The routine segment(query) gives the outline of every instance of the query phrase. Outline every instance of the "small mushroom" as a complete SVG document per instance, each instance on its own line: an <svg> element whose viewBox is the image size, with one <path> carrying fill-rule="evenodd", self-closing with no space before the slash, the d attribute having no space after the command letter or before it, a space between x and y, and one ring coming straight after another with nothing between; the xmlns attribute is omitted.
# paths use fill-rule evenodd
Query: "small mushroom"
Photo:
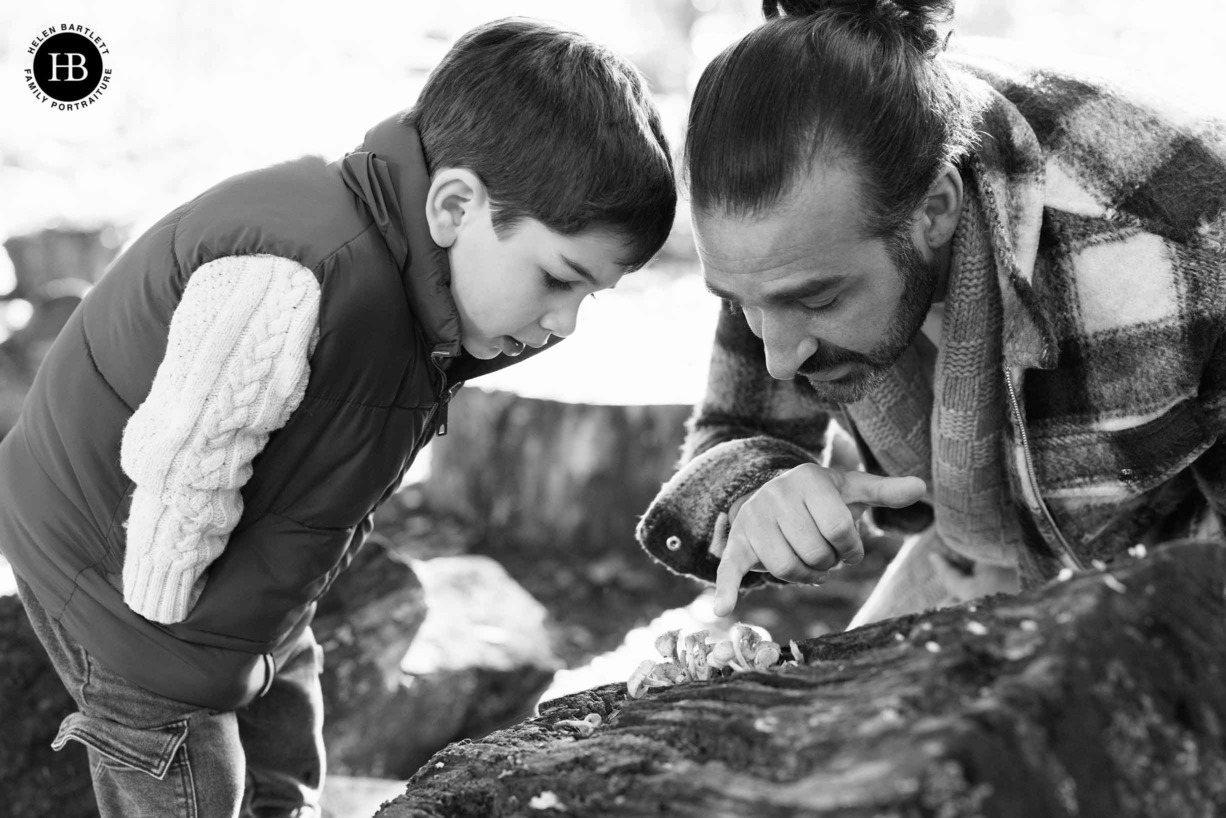
<svg viewBox="0 0 1226 818"><path fill-rule="evenodd" d="M791 651L792 661L795 665L799 666L805 662L803 654L798 644L795 640L790 640L789 645Z"/></svg>
<svg viewBox="0 0 1226 818"><path fill-rule="evenodd" d="M647 688L656 685L648 683L650 675L654 670L657 664L652 660L643 660L631 675L627 683L627 693L632 698L641 698L645 693Z"/></svg>
<svg viewBox="0 0 1226 818"><path fill-rule="evenodd" d="M676 629L665 632L655 639L654 645L661 656L666 660L675 660L680 630Z"/></svg>
<svg viewBox="0 0 1226 818"><path fill-rule="evenodd" d="M667 686L681 683L689 680L684 668L674 661L668 661L657 663L648 676L648 680L654 680L659 683L651 686Z"/></svg>
<svg viewBox="0 0 1226 818"><path fill-rule="evenodd" d="M759 643L755 650L753 660L753 666L759 670L767 670L780 660L781 652L781 646L773 641L766 640Z"/></svg>
<svg viewBox="0 0 1226 818"><path fill-rule="evenodd" d="M739 623L730 628L730 635L735 655L735 660L732 664L734 670L750 670L753 666L753 660L758 645L762 640L761 635L748 625Z"/></svg>
<svg viewBox="0 0 1226 818"><path fill-rule="evenodd" d="M554 728L566 728L574 731L583 737L591 736L600 721L594 723L586 719L581 720L573 719L562 719L554 723Z"/></svg>
<svg viewBox="0 0 1226 818"><path fill-rule="evenodd" d="M730 631L730 639L713 643L707 642L709 631L697 630L682 637L679 629L664 632L654 641L654 646L664 661L643 660L627 682L627 693L632 698L641 698L649 688L669 686L691 681L708 681L726 668L736 672L767 669L777 664L782 656L782 649L764 629L738 622ZM798 664L804 659L797 644L793 640L790 644L794 664Z"/></svg>
<svg viewBox="0 0 1226 818"><path fill-rule="evenodd" d="M708 631L700 630L686 636L684 642L684 650L686 662L685 666L689 676L693 680L708 681L711 676L711 670L708 660L708 655L713 647L706 642Z"/></svg>
<svg viewBox="0 0 1226 818"><path fill-rule="evenodd" d="M529 807L536 810L564 810L564 807L558 797L553 791L545 790L540 793L529 800Z"/></svg>
<svg viewBox="0 0 1226 818"><path fill-rule="evenodd" d="M735 654L732 642L728 640L724 640L713 645L711 651L708 655L708 663L711 668L716 669L721 669L730 665L735 659Z"/></svg>

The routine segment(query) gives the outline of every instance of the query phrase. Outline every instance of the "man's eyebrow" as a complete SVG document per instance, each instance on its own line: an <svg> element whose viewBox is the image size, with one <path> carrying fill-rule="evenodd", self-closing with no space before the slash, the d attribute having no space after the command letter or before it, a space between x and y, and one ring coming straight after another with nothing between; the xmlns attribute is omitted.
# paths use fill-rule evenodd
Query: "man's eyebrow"
<svg viewBox="0 0 1226 818"><path fill-rule="evenodd" d="M766 303L774 305L781 305L819 295L843 282L844 276L840 275L835 275L823 278L811 279L795 286L769 294L765 299ZM704 281L705 287L712 294L727 301L740 302L740 298Z"/></svg>
<svg viewBox="0 0 1226 818"><path fill-rule="evenodd" d="M563 255L561 257L563 261L567 265L575 272L587 281L591 285L596 286L597 284L595 277L587 268Z"/></svg>

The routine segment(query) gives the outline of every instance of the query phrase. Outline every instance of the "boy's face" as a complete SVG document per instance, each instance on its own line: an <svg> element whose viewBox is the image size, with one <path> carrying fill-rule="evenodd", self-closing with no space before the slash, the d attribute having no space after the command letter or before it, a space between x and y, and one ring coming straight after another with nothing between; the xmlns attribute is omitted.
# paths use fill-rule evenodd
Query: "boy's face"
<svg viewBox="0 0 1226 818"><path fill-rule="evenodd" d="M526 346L541 347L553 336L567 337L575 330L580 304L589 294L614 287L626 270L620 260L630 256L629 243L610 231L591 229L571 236L559 234L533 218L521 221L500 237L495 233L488 206L468 214L448 250L452 276L451 290L461 318L463 348L475 358L490 359L501 353L518 356Z"/></svg>

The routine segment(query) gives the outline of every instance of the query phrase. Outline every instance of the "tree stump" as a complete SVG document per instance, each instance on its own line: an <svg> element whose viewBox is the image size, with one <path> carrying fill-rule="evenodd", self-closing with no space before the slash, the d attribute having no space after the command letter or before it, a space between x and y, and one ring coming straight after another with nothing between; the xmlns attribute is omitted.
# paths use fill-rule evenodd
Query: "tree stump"
<svg viewBox="0 0 1226 818"><path fill-rule="evenodd" d="M378 529L399 543L408 542L412 556L429 556L430 542L420 543L426 553L415 553L411 536L402 538L394 532L412 527L405 519L425 515L463 529L469 552L492 557L549 610L561 627L555 650L569 664L617 646L628 629L646 623L662 611L691 602L700 590L694 583L662 570L648 559L633 537L637 520L674 470L690 405L625 406L571 403L467 387L459 392L449 408L448 434L431 442L430 476L400 499L400 519L377 518Z"/></svg>
<svg viewBox="0 0 1226 818"><path fill-rule="evenodd" d="M51 228L28 234L9 237L2 243L12 262L16 281L14 290L0 299L21 298L36 303L71 294L80 296L82 289L97 281L118 252L120 239L115 229L109 227L100 229Z"/></svg>
<svg viewBox="0 0 1226 818"><path fill-rule="evenodd" d="M997 597L799 643L802 663L703 683L682 684L627 701L623 685L609 685L542 704L539 716L477 742L460 742L440 752L410 780L405 794L380 810L377 818L444 816L603 815L912 817L1178 818L1226 814L1226 550L1216 543L1182 543L1107 571L1091 572L1015 597ZM589 738L579 738L556 722L598 713L605 721Z"/></svg>
<svg viewBox="0 0 1226 818"><path fill-rule="evenodd" d="M19 328L5 327L4 339L0 346L0 438L15 425L25 395L32 383L36 371L65 322L92 284L98 280L118 251L119 238L114 229L89 230L54 228L9 238L2 243L12 262L15 284L11 291L0 295L0 304L15 299L24 299L33 308L29 320Z"/></svg>

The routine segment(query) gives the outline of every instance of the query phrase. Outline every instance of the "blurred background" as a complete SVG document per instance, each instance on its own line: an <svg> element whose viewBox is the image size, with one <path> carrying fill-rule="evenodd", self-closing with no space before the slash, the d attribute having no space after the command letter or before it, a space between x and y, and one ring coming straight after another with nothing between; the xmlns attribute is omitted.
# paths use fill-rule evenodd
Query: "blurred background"
<svg viewBox="0 0 1226 818"><path fill-rule="evenodd" d="M101 231L102 247L112 250L169 209L228 175L310 152L336 158L359 143L367 127L412 103L426 75L454 38L479 22L511 14L538 17L581 31L625 54L646 74L662 109L673 145L680 145L690 90L708 60L760 20L759 4L750 0L607 0L595 4L553 0L421 0L406 2L302 0L219 0L205 4L171 0L127 0L121 3L59 1L46 4L4 3L0 12L0 241L52 227ZM981 37L1003 37L1028 54L1043 52L1062 60L1083 59L1149 85L1163 96L1226 109L1226 6L1213 0L959 0L953 48ZM98 104L79 111L51 111L38 103L22 81L30 42L40 30L60 20L88 25L106 40L114 79ZM651 312L628 324L618 306L596 300L574 348L557 352L569 358L650 361L660 347L642 329L684 329L675 311ZM619 382L623 400L688 401L701 390L706 338L673 347L669 378L642 371ZM687 212L683 206L665 261L692 263ZM17 300L0 312L0 326L10 330L29 318L29 306ZM504 377L521 389L533 388L534 367L515 367ZM0 294L14 285L12 263L0 253ZM694 289L658 291L670 303ZM583 397L588 386L572 382L573 397Z"/></svg>
<svg viewBox="0 0 1226 818"><path fill-rule="evenodd" d="M702 287L683 200L673 235L656 263L584 306L578 334L550 353L482 380L459 393L448 437L415 467L405 488L381 513L366 569L384 580L347 587L348 598L321 609L320 627L342 685L330 697L335 771L401 780L447 741L483 733L528 712L539 699L624 679L667 627L723 629L698 586L653 566L633 544L633 524L673 466L689 406L701 397L717 303ZM473 25L510 14L541 18L586 34L628 57L649 78L675 149L680 147L690 92L707 61L760 21L760 4L749 0L416 0L412 2L268 0L53 2L46 4L5 3L0 9L0 276L0 435L10 428L41 356L77 300L127 241L173 207L229 175L311 152L333 159L358 145L368 127L412 103L427 74L452 42ZM1226 114L1226 7L1217 0L959 0L950 49L990 49L1087 68L1168 104ZM38 102L24 84L31 42L43 28L64 23L87 25L105 40L113 79L97 103L81 111L55 111ZM737 613L785 642L842 628L898 545L882 539L863 565L823 589L789 589L751 594ZM362 633L360 607L379 612L384 629ZM0 594L12 591L0 569Z"/></svg>

